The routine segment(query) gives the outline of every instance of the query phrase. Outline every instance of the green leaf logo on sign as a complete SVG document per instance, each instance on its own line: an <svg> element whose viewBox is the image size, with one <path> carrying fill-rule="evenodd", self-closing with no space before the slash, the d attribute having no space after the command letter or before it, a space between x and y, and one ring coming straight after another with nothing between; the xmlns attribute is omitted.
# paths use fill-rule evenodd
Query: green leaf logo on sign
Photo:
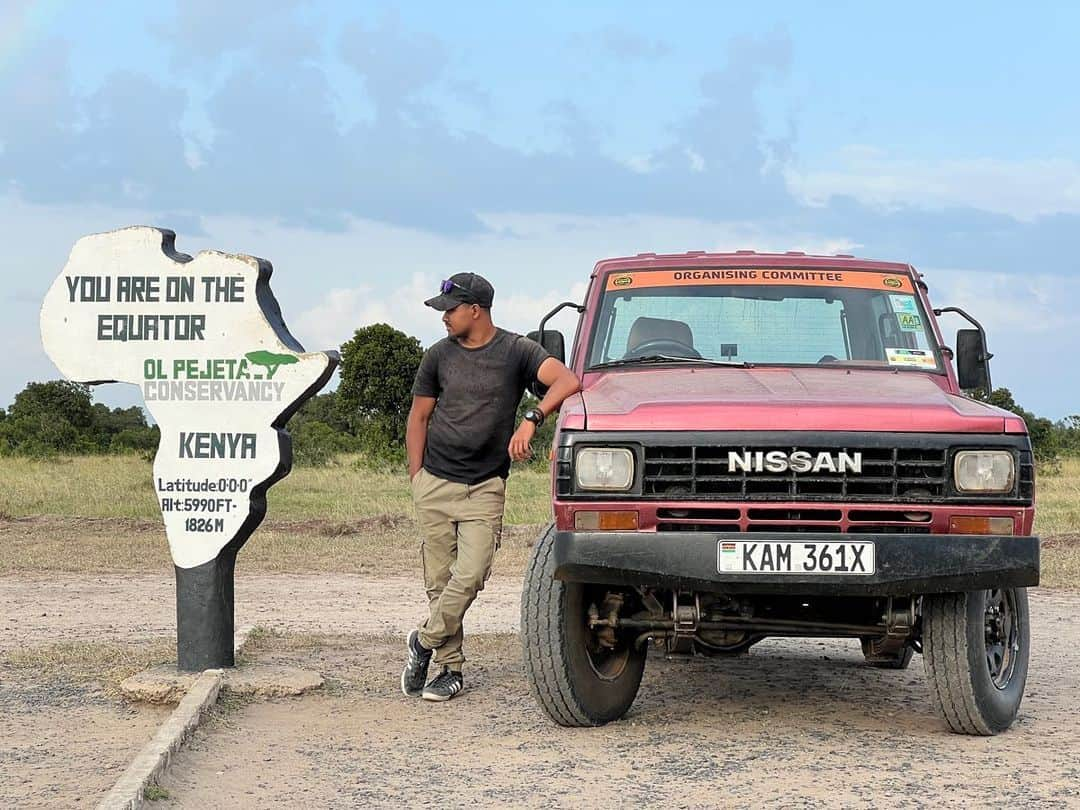
<svg viewBox="0 0 1080 810"><path fill-rule="evenodd" d="M281 365L289 365L299 362L297 357L293 355L278 354L263 350L249 352L245 356L250 363L267 368L268 376L271 380L278 369Z"/></svg>

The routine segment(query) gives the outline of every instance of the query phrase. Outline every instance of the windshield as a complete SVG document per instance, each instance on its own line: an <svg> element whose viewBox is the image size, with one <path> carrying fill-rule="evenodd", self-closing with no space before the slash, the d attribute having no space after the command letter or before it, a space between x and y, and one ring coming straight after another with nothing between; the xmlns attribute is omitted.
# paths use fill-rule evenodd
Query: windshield
<svg viewBox="0 0 1080 810"><path fill-rule="evenodd" d="M676 362L678 357L756 365L838 364L941 372L941 366L929 322L908 276L864 271L765 269L705 269L608 273L601 305L590 342L589 366L637 358Z"/></svg>

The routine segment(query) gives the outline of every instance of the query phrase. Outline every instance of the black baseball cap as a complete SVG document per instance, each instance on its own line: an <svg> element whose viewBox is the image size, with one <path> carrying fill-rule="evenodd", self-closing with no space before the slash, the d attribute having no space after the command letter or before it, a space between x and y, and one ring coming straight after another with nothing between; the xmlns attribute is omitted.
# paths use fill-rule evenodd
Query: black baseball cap
<svg viewBox="0 0 1080 810"><path fill-rule="evenodd" d="M470 305L475 304L485 308L490 308L493 302L494 292L493 286L480 275L473 273L458 273L441 282L440 289L440 294L425 301L425 305L440 311L446 311L462 304Z"/></svg>

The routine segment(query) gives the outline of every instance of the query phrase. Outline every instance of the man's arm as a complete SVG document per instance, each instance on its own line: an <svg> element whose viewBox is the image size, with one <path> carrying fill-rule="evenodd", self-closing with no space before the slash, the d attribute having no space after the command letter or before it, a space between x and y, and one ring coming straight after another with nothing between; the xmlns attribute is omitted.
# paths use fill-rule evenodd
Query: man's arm
<svg viewBox="0 0 1080 810"><path fill-rule="evenodd" d="M548 357L540 366L537 373L538 380L548 387L548 391L537 407L547 416L558 409L564 400L580 390L580 382L574 373L555 357ZM531 454L529 446L537 426L528 420L524 420L512 436L509 448L510 457L517 462L527 459Z"/></svg>
<svg viewBox="0 0 1080 810"><path fill-rule="evenodd" d="M581 387L579 380L573 372L557 359L549 356L541 365L537 374L538 380L548 387L548 391L538 405L539 409L547 416L559 409L565 399L579 391Z"/></svg>
<svg viewBox="0 0 1080 810"><path fill-rule="evenodd" d="M436 397L414 396L407 419L406 432L406 446L410 481L419 471L422 465L427 438L428 424L436 404Z"/></svg>

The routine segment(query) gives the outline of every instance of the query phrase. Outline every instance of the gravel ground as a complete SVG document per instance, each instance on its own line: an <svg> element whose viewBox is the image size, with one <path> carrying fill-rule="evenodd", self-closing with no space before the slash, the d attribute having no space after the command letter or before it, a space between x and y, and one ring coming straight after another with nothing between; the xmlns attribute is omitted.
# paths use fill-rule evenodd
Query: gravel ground
<svg viewBox="0 0 1080 810"><path fill-rule="evenodd" d="M226 702L177 759L162 783L175 807L464 805L587 806L643 802L675 806L962 805L981 803L1080 805L1080 650L1075 623L1080 594L1033 591L1033 653L1028 689L1017 725L1008 733L988 739L950 735L931 710L919 657L902 673L865 668L855 641L769 640L737 660L650 660L638 700L625 720L600 729L562 729L551 725L533 704L522 676L516 629L519 580L492 581L469 617L467 692L446 705L406 699L397 689L402 653L400 634L418 618L423 596L415 579L332 575L278 576L237 576L237 622L255 622L288 634L263 640L255 658L317 669L329 679L323 691L300 699L240 704ZM31 678L0 666L0 806L89 804L101 796L164 714L125 705L94 685ZM161 576L0 577L0 651L66 639L130 641L171 636L174 631L172 581Z"/></svg>
<svg viewBox="0 0 1080 810"><path fill-rule="evenodd" d="M398 637L333 637L306 649L264 648L258 658L318 669L330 679L326 691L299 700L244 704L218 714L177 759L163 783L174 807L245 806L617 806L639 803L680 807L748 806L966 806L977 804L1066 806L1080 804L1080 653L1074 643L1062 653L1058 642L1080 598L1033 599L1036 637L1027 696L1015 728L997 738L971 738L948 733L931 708L920 659L902 673L864 667L857 642L830 640L768 640L739 659L650 659L639 698L625 720L600 729L564 729L551 725L531 700L522 675L518 638L510 633L473 637L468 641L467 691L448 704L434 705L403 697L397 689L403 650Z"/></svg>
<svg viewBox="0 0 1080 810"><path fill-rule="evenodd" d="M0 808L66 807L94 807L146 741L150 739L169 713L168 707L128 705L96 683L42 678L0 665Z"/></svg>

